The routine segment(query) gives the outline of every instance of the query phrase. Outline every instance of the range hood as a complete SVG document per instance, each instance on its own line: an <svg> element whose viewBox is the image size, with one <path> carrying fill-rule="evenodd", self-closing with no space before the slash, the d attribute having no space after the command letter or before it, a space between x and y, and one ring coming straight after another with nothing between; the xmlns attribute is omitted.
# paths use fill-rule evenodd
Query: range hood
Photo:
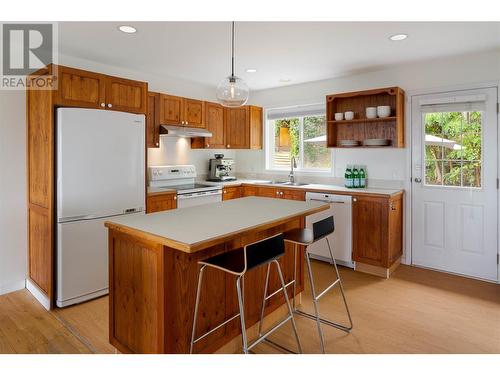
<svg viewBox="0 0 500 375"><path fill-rule="evenodd" d="M185 137L189 138L198 137L212 137L212 133L205 129L190 127L182 126L164 125L160 125L160 135L166 136Z"/></svg>

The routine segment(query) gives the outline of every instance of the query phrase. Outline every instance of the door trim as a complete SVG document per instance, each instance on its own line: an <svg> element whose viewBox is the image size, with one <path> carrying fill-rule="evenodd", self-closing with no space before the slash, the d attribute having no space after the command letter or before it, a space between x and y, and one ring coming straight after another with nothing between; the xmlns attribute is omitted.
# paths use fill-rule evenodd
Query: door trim
<svg viewBox="0 0 500 375"><path fill-rule="evenodd" d="M403 264L414 266L413 263L413 232L412 221L413 213L412 209L413 203L413 145L412 130L413 126L412 119L413 108L412 104L412 100L414 96L437 94L458 91L494 88L497 90L497 103L500 102L500 80L493 80L478 83L462 84L438 87L427 89L419 89L407 91L405 122L407 125L405 131L405 136L409 146L406 151L407 159L407 170L409 173L405 182L404 187L407 192L406 197L405 208L407 213L404 217L405 223L405 247ZM497 257L500 257L500 189L497 188ZM500 178L500 128L497 132L497 178ZM500 265L497 261L497 278L496 283L500 285ZM497 130L500 123L500 114L497 110ZM494 281L470 277L474 279L495 283ZM435 271L454 274L450 272L439 270ZM470 276L458 275L464 277Z"/></svg>

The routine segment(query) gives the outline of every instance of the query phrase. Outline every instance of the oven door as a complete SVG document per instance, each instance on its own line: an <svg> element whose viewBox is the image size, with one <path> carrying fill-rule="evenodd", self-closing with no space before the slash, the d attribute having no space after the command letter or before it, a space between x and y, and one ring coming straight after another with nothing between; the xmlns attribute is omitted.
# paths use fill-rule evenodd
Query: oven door
<svg viewBox="0 0 500 375"><path fill-rule="evenodd" d="M213 191L209 191L199 192L184 194L177 194L177 207L180 208L195 206L222 201L222 190L215 190Z"/></svg>

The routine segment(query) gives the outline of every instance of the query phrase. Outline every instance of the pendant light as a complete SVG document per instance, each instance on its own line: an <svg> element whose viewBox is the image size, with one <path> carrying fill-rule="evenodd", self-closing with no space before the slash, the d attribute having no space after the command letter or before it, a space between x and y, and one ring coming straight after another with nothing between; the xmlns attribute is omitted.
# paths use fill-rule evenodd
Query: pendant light
<svg viewBox="0 0 500 375"><path fill-rule="evenodd" d="M234 26L235 24L233 20L232 25L231 66L231 75L222 80L217 87L216 96L218 100L223 106L235 108L245 105L248 100L249 94L249 89L246 83L240 78L234 75L234 43L235 39Z"/></svg>

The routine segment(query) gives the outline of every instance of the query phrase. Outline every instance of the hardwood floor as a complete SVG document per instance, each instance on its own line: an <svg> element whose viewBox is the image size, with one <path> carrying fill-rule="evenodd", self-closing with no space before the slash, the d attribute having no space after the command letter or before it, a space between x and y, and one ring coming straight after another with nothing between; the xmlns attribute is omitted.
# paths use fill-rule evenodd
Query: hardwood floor
<svg viewBox="0 0 500 375"><path fill-rule="evenodd" d="M327 353L500 353L500 285L483 282L437 272L401 265L388 280L342 268L341 271L349 305L354 322L354 329L350 334L325 326L324 330ZM0 296L0 353L114 353L114 348L107 342L108 307L106 297L50 313L44 310L27 291L25 290ZM319 353L319 344L315 322L300 316L296 318L304 353ZM320 303L321 312L326 316L345 322L346 317L342 307L339 292L335 291L324 297ZM273 340L291 349L295 349L290 323L271 336ZM326 263L314 262L313 266L317 276L316 284L318 290L328 283L331 271ZM261 344L254 349L258 353L280 353L268 344ZM312 305L307 288L302 300L303 310L312 311Z"/></svg>

